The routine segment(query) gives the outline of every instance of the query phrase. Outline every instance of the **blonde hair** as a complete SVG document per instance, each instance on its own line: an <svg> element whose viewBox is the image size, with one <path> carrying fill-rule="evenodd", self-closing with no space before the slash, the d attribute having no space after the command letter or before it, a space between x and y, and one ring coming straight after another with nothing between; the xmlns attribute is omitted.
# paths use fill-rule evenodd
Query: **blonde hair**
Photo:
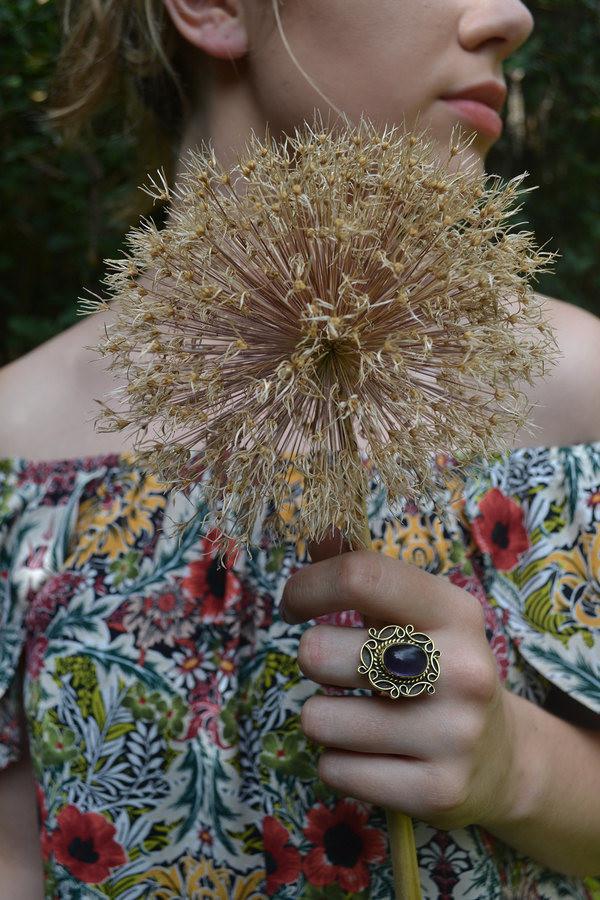
<svg viewBox="0 0 600 900"><path fill-rule="evenodd" d="M134 129L139 155L136 174L144 180L148 170L162 167L168 180L172 179L177 163L177 155L186 121L198 104L205 101L205 83L197 77L204 55L195 53L193 73L190 63L189 47L177 30L165 9L163 0L85 0L81 2L62 0L62 24L63 40L50 89L46 118L66 144L76 143L80 137L88 137L95 117L112 106L121 109L126 130ZM283 31L279 11L286 0L270 0L275 21L286 50L303 75L327 103L340 114L345 116L322 92L298 62ZM130 203L121 209L118 217L125 219L147 212L150 198L136 188Z"/></svg>
<svg viewBox="0 0 600 900"><path fill-rule="evenodd" d="M184 42L165 10L163 0L87 0L83 3L63 0L61 17L63 39L50 88L46 119L66 145L76 145L90 137L95 119L102 113L120 113L124 133L135 133L139 157L133 166L139 170L132 174L144 176L149 169L163 166L168 175L173 175L178 148L185 122L199 99L197 86L190 77L186 63ZM147 198L136 187L130 203L119 211L122 219L147 210Z"/></svg>

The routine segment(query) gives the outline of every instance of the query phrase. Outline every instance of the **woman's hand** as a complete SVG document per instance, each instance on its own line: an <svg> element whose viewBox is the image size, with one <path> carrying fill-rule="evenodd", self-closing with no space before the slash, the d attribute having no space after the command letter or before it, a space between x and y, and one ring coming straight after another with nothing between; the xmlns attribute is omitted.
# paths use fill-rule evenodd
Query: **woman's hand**
<svg viewBox="0 0 600 900"><path fill-rule="evenodd" d="M318 777L326 784L348 796L408 814L443 830L501 820L511 809L518 789L516 737L517 728L509 693L499 681L495 659L485 636L483 612L479 600L442 577L373 551L355 551L320 559L329 549L322 543L310 554L316 562L294 574L285 585L282 600L293 624L336 611L356 610L377 626L409 623L429 635L440 652L440 672L434 695L425 693L413 698L312 696L303 705L300 724L307 737L328 748L319 756ZM368 677L357 674L361 646L368 638L368 630L319 624L304 632L299 642L298 667L314 682L346 688L370 688Z"/></svg>

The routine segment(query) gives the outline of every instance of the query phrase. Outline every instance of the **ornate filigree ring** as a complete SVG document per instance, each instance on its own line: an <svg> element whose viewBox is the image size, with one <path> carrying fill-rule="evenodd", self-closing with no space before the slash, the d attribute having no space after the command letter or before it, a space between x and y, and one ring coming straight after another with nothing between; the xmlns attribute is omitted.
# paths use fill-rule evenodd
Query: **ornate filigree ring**
<svg viewBox="0 0 600 900"><path fill-rule="evenodd" d="M432 695L435 691L434 682L438 679L440 672L439 661L440 651L434 647L432 639L426 634L414 631L414 627L409 624L404 626L396 625L386 625L378 631L374 628L368 628L369 639L362 645L360 653L361 663L357 670L359 674L367 676L374 689L381 694L387 694L394 700L400 697L415 697L426 691Z"/></svg>

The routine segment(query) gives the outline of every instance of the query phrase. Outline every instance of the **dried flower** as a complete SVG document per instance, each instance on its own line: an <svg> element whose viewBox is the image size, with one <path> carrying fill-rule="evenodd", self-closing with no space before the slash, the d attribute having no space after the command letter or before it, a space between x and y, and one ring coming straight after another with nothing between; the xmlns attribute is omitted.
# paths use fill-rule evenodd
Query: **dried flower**
<svg viewBox="0 0 600 900"><path fill-rule="evenodd" d="M135 429L137 459L169 485L185 489L207 472L205 498L222 538L219 550L249 545L258 520L272 536L320 539L332 524L353 538L369 474L359 455L357 438L363 443L372 473L384 483L392 511L425 496L438 509L447 499L448 472L432 464L439 452L457 460L449 473L455 484L475 458L507 449L506 437L525 424L531 408L518 382L532 383L554 363L556 340L527 279L557 255L534 250L531 232L511 232L505 221L522 208L510 209L526 172L503 184L498 176L451 170L453 157L470 146L456 126L445 163L430 136L392 127L380 133L363 117L357 127L347 125L336 134L316 122L280 142L250 138L244 158L229 172L222 170L212 150L190 151L180 183L170 189L162 173L143 188L155 198L172 201L170 222L161 230L148 218L126 236L131 251L122 259L107 261L112 271L102 280L117 303L117 316L97 349L128 382L114 391L121 407L115 410L102 401L99 430ZM291 521L277 512L293 502L294 480L304 481L300 513ZM84 300L86 313L108 308L106 299Z"/></svg>

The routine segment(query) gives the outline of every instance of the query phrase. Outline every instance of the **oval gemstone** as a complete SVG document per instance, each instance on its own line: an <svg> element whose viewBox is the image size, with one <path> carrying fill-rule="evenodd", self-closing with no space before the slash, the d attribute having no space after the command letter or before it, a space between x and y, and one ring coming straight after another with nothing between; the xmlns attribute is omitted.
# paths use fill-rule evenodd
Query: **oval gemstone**
<svg viewBox="0 0 600 900"><path fill-rule="evenodd" d="M419 647L412 644L400 643L389 647L384 651L383 658L383 664L390 673L398 677L410 678L415 677L421 674L426 670L428 663L428 658L424 650Z"/></svg>

